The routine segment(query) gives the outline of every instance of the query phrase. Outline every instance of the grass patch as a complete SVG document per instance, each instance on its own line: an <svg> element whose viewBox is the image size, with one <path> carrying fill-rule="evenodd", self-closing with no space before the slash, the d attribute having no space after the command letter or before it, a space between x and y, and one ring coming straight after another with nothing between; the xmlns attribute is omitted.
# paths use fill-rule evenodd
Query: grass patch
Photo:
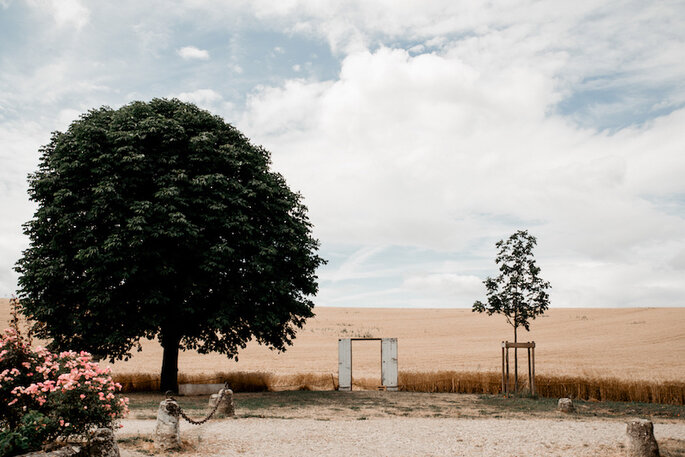
<svg viewBox="0 0 685 457"><path fill-rule="evenodd" d="M556 399L543 398L521 397L510 396L506 397L499 395L478 395L478 405L483 413L483 415L488 415L496 412L523 413L537 413L555 411L557 403Z"/></svg>
<svg viewBox="0 0 685 457"><path fill-rule="evenodd" d="M142 436L138 435L138 436L119 438L116 440L119 447L123 449L131 449L145 455L155 455L154 444L153 439L146 436Z"/></svg>
<svg viewBox="0 0 685 457"><path fill-rule="evenodd" d="M659 445L660 453L662 457L685 457L685 439L673 439L669 438L667 439L659 440L658 445Z"/></svg>
<svg viewBox="0 0 685 457"><path fill-rule="evenodd" d="M589 417L608 417L627 418L635 416L644 417L678 419L685 419L685 407L674 405L666 405L638 402L605 402L574 400L576 411L573 415ZM556 411L557 399L524 397L506 397L499 395L478 395L478 404L485 408L481 411L488 415L497 412L521 413L532 414Z"/></svg>
<svg viewBox="0 0 685 457"><path fill-rule="evenodd" d="M366 417L452 417L456 418L471 417L558 417L560 413L556 411L557 399L516 396L506 398L500 395L481 394L477 395L461 395L444 393L390 392L285 391L281 392L239 393L234 395L237 417L304 418L328 419ZM667 405L638 402L608 402L586 401L574 399L577 412L568 416L582 418L596 417L611 418L650 417L656 419L685 420L685 406ZM130 406L133 418L155 418L157 409L164 396L160 394L145 394L135 393L130 395ZM199 419L209 412L208 396L177 397L182 408Z"/></svg>

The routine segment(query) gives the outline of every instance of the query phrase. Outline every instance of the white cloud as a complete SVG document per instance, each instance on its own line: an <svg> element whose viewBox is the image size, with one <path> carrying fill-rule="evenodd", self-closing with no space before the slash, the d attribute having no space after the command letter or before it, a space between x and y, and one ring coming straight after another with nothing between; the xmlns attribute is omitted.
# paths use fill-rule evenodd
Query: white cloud
<svg viewBox="0 0 685 457"><path fill-rule="evenodd" d="M46 56L43 60L31 63L26 70L20 72L16 66L9 66L0 76L0 103L6 110L0 109L0 115L4 111L8 119L13 122L23 117L26 123L40 124L42 128L42 138L49 139L49 132L56 129L64 129L69 123L65 117L76 113L74 111L70 114L65 110L77 110L81 112L106 103L107 98L113 92L106 84L102 84L102 78L92 76L90 64L84 64L81 59L70 54L64 55L59 54ZM35 154L35 151L30 151L29 154Z"/></svg>
<svg viewBox="0 0 685 457"><path fill-rule="evenodd" d="M351 54L343 61L339 79L328 83L292 79L280 87L264 87L250 97L240 128L273 152L274 164L305 197L318 237L329 242L374 245L418 246L439 251L468 249L476 239L502 239L518 228L529 228L541 241L540 257L553 279L553 297L561 304L588 304L612 306L618 303L645 304L651 295L661 304L678 304L685 291L682 272L661 273L657 268L661 252L656 247L667 243L674 250L684 250L685 219L664 213L641 197L647 192L684 193L685 158L678 145L685 144L685 133L677 127L685 121L685 110L679 110L642 127L626 129L614 134L581 128L549 111L559 99L560 89L556 75L563 63L563 56L552 54L506 61L483 59L476 50L486 43L458 44L439 54L409 55L406 51L384 48ZM403 284L407 286L454 277L447 272L435 277L429 268ZM625 290L624 274L637 292L631 297ZM581 266L590 259L601 264L592 270ZM582 301L574 299L580 288ZM322 278L335 279L337 272Z"/></svg>
<svg viewBox="0 0 685 457"><path fill-rule="evenodd" d="M200 105L210 105L222 99L221 95L215 91L211 89L199 89L192 92L183 92L174 96L183 101L194 103Z"/></svg>
<svg viewBox="0 0 685 457"><path fill-rule="evenodd" d="M228 121L234 118L236 109L233 103L225 100L221 94L211 89L198 89L191 92L183 92L176 94L171 94L169 98L177 98L183 101L192 103L215 114L219 115Z"/></svg>
<svg viewBox="0 0 685 457"><path fill-rule="evenodd" d="M326 271L320 275L322 280L331 281L342 281L354 279L382 276L388 273L380 271L376 268L370 268L365 264L373 257L381 253L387 246L379 245L377 246L368 246L360 248L346 259L340 267L333 271Z"/></svg>
<svg viewBox="0 0 685 457"><path fill-rule="evenodd" d="M34 8L40 11L48 12L53 18L57 25L61 27L70 25L80 29L88 23L90 18L90 11L78 0L28 0L27 3Z"/></svg>
<svg viewBox="0 0 685 457"><path fill-rule="evenodd" d="M421 44L419 44L414 46L413 46L408 49L409 52L415 54L423 53L425 49L425 46Z"/></svg>
<svg viewBox="0 0 685 457"><path fill-rule="evenodd" d="M70 124L79 118L83 111L74 109L67 108L60 110L57 117L59 125L61 125L60 130L66 130Z"/></svg>
<svg viewBox="0 0 685 457"><path fill-rule="evenodd" d="M0 78L0 138L3 144L0 186L10 186L0 204L17 215L7 219L0 240L0 259L16 257L22 240L18 226L26 219L25 174L35 166L38 144L47 142L49 130L65 127L78 113L105 103L115 107L130 100L172 94L234 121L245 134L271 151L275 168L303 195L324 250L335 244L356 248L323 273L319 303L468 305L482 295L475 282L494 270L494 242L523 227L539 237L538 257L545 279L551 280L554 305L682 305L685 294L685 240L685 186L684 123L685 33L682 9L673 4L608 0L555 4L528 0L461 3L437 0L417 8L412 2L312 0L214 2L209 0L117 4L113 6L75 1L29 0L48 20L27 19L36 30L16 49L43 51L34 62L3 52L3 62L20 62L3 68ZM327 42L341 66L338 76L316 81L315 74L332 74L305 64L299 69L307 78L286 79L298 66L272 68L251 60L253 50L240 34L246 31L270 34L258 50L265 58L284 50L295 58L297 41ZM213 52L186 45L198 37L179 25L195 24L224 41L206 44ZM430 258L396 260L393 251L430 252ZM206 59L202 67L181 65L172 50L185 59ZM104 37L122 46L114 52L103 48ZM0 292L14 279L0 273ZM296 40L270 41L275 33ZM321 52L314 66L331 57ZM105 20L117 26L99 29ZM0 270L11 271L10 259ZM81 29L75 41L72 28Z"/></svg>
<svg viewBox="0 0 685 457"><path fill-rule="evenodd" d="M0 151L0 207L3 211L0 223L0 296L7 297L16 292L16 285L17 275L13 270L14 265L21 255L22 250L28 247L28 241L22 232L22 225L30 219L35 208L33 203L29 202L27 193L28 189L27 176L37 168L37 152L42 142L48 142L40 125L31 123L3 123L0 127L0 142L3 146ZM35 154L28 154L29 150Z"/></svg>
<svg viewBox="0 0 685 457"><path fill-rule="evenodd" d="M135 36L139 51L150 54L156 57L160 56L164 50L168 48L172 39L173 35L172 31L168 27L168 23L155 21L155 17L145 16L142 20L131 27Z"/></svg>
<svg viewBox="0 0 685 457"><path fill-rule="evenodd" d="M177 50L178 55L182 57L183 59L188 60L194 59L201 60L207 60L211 57L208 51L192 46L186 46Z"/></svg>
<svg viewBox="0 0 685 457"><path fill-rule="evenodd" d="M483 280L476 276L441 273L439 274L428 274L417 276L412 276L404 280L405 285L413 288L422 289L441 289L449 293L454 293L464 290L472 294L480 293L483 286Z"/></svg>
<svg viewBox="0 0 685 457"><path fill-rule="evenodd" d="M88 9L82 5L80 1L76 0L53 0L51 4L57 24L61 26L63 25L72 24L78 28L82 27L88 23L90 14Z"/></svg>

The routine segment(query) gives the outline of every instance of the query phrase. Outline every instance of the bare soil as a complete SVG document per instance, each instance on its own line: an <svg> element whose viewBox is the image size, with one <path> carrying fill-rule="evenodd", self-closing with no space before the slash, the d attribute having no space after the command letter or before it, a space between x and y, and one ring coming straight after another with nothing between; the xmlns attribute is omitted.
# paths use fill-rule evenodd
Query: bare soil
<svg viewBox="0 0 685 457"><path fill-rule="evenodd" d="M636 415L653 419L662 456L685 456L685 407L645 404L576 402L578 413L566 414L555 411L555 400L479 395L373 392L279 392L273 393L235 394L237 418L216 418L201 426L193 426L181 421L181 434L185 445L179 454L194 457L213 455L278 456L455 456L620 456L624 454L626 420ZM132 416L117 434L124 457L148 454L153 451L154 415L162 396L150 394L133 394L132 399ZM200 418L207 412L206 397L179 397L178 401L191 417Z"/></svg>
<svg viewBox="0 0 685 457"><path fill-rule="evenodd" d="M436 419L424 418L376 419L361 421L324 421L312 419L263 419L249 418L238 420L222 420L188 430L187 425L182 433L184 444L183 450L175 455L193 457L208 456L253 456L257 457L308 456L448 456L499 457L506 456L529 457L621 457L625 455L625 424L620 422L535 419L528 420L504 419ZM152 454L152 443L146 438L135 438L152 435L155 421L131 421L126 423L119 436L128 441L120 444L123 457L131 457ZM663 457L685 455L685 427L681 424L656 424L655 433Z"/></svg>

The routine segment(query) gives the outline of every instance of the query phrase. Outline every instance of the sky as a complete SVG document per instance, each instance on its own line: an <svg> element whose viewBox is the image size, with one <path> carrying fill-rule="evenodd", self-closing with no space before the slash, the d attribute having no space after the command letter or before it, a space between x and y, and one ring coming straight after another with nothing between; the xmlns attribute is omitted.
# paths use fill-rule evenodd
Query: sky
<svg viewBox="0 0 685 457"><path fill-rule="evenodd" d="M40 148L55 130L64 131L82 112L105 105L117 108L135 100L173 96L218 114L272 154L273 169L283 174L290 188L301 193L327 265L318 270L320 291L314 300L317 306L466 308L485 297L484 278L497 274L495 242L526 229L539 240L534 253L543 278L551 283L551 307L685 307L685 1L576 0L572 2L528 0L475 1L339 0L194 0L164 1L0 0L0 297L17 292L14 265L29 244L21 228L37 209L27 196L27 175L37 169Z"/></svg>

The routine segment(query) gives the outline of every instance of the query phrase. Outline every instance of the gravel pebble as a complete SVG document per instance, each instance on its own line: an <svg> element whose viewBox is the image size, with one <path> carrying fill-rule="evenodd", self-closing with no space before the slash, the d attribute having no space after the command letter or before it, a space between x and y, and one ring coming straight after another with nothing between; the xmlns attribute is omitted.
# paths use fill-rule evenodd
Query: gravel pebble
<svg viewBox="0 0 685 457"><path fill-rule="evenodd" d="M213 421L202 426L181 425L182 439L190 443L195 450L183 455L190 456L318 456L450 456L509 457L539 456L552 457L619 456L625 439L626 424L620 421L590 421L535 419L524 420L502 419L386 418L364 420L269 419L246 418L247 419ZM118 436L152 436L155 420L125 420ZM685 423L655 424L655 435L657 439L685 437ZM122 452L122 456L135 454Z"/></svg>

